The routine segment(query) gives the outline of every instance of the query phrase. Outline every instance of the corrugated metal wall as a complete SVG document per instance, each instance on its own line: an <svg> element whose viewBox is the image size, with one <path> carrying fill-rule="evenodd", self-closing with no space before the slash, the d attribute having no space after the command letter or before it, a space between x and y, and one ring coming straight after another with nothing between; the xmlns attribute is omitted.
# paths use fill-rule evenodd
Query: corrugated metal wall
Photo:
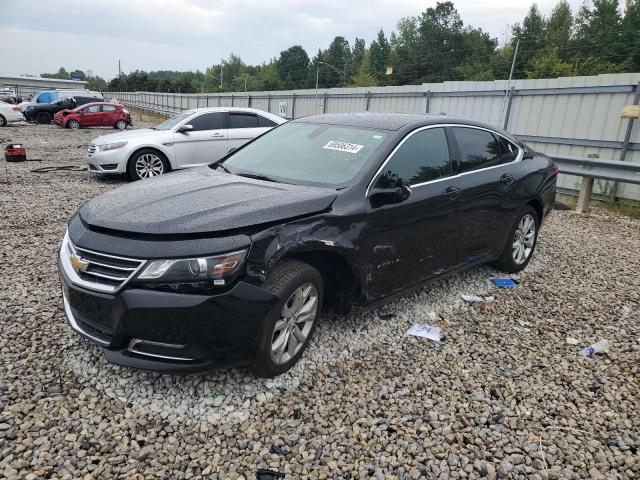
<svg viewBox="0 0 640 480"><path fill-rule="evenodd" d="M619 118L623 107L633 102L634 92L640 81L640 73L547 79L515 80L510 85L504 80L485 82L449 82L411 86L375 87L259 92L240 92L220 94L182 94L139 92L114 92L110 94L124 103L167 113L202 107L252 107L280 115L282 105L285 118L297 118L318 113L363 112L439 113L486 122L502 128L506 118L508 131L523 138L525 142L535 149L553 155L597 156L603 159L618 159L628 120ZM636 121L630 140L631 146L626 156L627 161L640 162L640 121ZM619 197L640 200L640 185L620 184ZM560 175L558 186L570 190L579 190L580 177ZM606 194L612 183L604 181L596 181L594 192Z"/></svg>

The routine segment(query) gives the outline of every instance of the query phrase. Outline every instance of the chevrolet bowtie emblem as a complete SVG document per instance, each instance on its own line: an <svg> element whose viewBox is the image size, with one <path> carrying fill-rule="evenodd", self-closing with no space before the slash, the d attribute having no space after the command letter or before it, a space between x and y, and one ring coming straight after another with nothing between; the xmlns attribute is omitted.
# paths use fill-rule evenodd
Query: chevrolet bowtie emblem
<svg viewBox="0 0 640 480"><path fill-rule="evenodd" d="M70 258L71 265L74 270L74 271L79 272L84 271L88 268L89 263L83 260L77 256L75 255L71 255Z"/></svg>

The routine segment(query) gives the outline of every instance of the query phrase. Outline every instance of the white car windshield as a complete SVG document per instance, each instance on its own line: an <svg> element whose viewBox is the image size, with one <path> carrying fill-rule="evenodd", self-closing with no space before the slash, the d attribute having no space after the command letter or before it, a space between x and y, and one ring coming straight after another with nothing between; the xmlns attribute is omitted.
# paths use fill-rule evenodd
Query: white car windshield
<svg viewBox="0 0 640 480"><path fill-rule="evenodd" d="M258 177L266 177L272 180L293 183L316 184L330 186L345 185L357 175L386 137L386 132L382 131L346 126L304 123L289 123L274 129L230 156L222 165L228 171L235 174Z"/></svg>
<svg viewBox="0 0 640 480"><path fill-rule="evenodd" d="M184 112L171 117L155 127L153 128L156 130L168 130L172 128L178 124L192 115L192 113L188 113Z"/></svg>

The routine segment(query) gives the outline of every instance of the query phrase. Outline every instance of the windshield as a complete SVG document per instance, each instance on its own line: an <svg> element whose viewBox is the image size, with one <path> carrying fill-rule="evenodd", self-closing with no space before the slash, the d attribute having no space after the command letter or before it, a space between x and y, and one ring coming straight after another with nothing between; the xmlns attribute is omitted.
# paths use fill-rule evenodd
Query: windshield
<svg viewBox="0 0 640 480"><path fill-rule="evenodd" d="M159 130L168 130L172 128L176 125L184 120L189 117L192 113L183 112L183 113L178 114L169 118L160 124L153 128Z"/></svg>
<svg viewBox="0 0 640 480"><path fill-rule="evenodd" d="M288 123L269 132L231 156L224 163L224 167L232 173L268 177L290 183L304 182L335 186L347 183L357 175L387 135L382 131L363 129L354 127L303 123Z"/></svg>

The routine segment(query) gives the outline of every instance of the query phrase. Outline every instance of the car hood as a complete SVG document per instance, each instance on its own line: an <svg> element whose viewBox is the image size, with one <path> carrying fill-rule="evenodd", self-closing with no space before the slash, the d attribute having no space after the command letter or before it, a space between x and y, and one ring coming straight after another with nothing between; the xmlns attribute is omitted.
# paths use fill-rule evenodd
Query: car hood
<svg viewBox="0 0 640 480"><path fill-rule="evenodd" d="M95 138L91 143L98 145L123 141L139 137L151 137L165 135L172 132L167 130L137 129L110 134L104 135Z"/></svg>
<svg viewBox="0 0 640 480"><path fill-rule="evenodd" d="M111 191L86 202L79 210L83 222L89 226L137 234L164 235L214 234L282 221L292 218L310 215L328 209L337 195L334 189L293 185L256 180L215 171L207 167L200 167L137 182Z"/></svg>

